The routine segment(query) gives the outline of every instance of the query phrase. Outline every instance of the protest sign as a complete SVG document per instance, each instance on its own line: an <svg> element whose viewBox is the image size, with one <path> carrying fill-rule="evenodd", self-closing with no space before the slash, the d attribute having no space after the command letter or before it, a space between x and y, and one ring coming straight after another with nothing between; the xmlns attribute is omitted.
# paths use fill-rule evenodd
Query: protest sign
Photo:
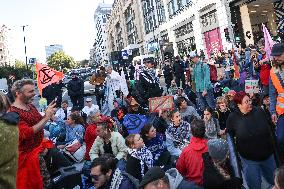
<svg viewBox="0 0 284 189"><path fill-rule="evenodd" d="M162 111L166 110L170 110L174 109L174 101L172 96L161 96L163 97L159 97L151 98L149 100L149 106L150 112L159 112L159 110L163 110Z"/></svg>
<svg viewBox="0 0 284 189"><path fill-rule="evenodd" d="M249 94L258 93L259 93L259 89L258 80L245 80L245 92Z"/></svg>
<svg viewBox="0 0 284 189"><path fill-rule="evenodd" d="M136 134L140 133L140 131L144 125L145 125L147 121L147 117L145 115L133 114L126 114L123 119L123 124L127 130L129 134Z"/></svg>

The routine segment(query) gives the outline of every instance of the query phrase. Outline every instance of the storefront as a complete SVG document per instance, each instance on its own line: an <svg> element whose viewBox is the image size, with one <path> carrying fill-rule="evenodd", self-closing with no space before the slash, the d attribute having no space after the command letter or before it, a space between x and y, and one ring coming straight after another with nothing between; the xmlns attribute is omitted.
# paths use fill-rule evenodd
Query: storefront
<svg viewBox="0 0 284 189"><path fill-rule="evenodd" d="M201 29L206 49L207 54L209 57L212 53L222 51L223 49L221 34L219 26L219 22L217 16L216 4L211 4L199 10L200 14L200 17Z"/></svg>
<svg viewBox="0 0 284 189"><path fill-rule="evenodd" d="M173 27L172 30L174 31L175 39L176 45L177 43L178 54L182 56L186 56L187 55L192 51L196 49L195 39L193 30L193 26L192 22L195 17L194 14L193 16L184 20Z"/></svg>
<svg viewBox="0 0 284 189"><path fill-rule="evenodd" d="M241 45L257 44L263 37L262 24L264 24L268 29L271 35L275 37L281 33L284 33L284 2L280 0L237 0L231 2L230 5L231 19L236 42L243 44Z"/></svg>

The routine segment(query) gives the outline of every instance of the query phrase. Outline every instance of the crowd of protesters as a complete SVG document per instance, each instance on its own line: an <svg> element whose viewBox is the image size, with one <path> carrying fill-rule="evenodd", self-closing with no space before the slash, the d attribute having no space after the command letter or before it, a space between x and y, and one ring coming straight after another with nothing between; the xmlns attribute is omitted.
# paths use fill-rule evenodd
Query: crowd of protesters
<svg viewBox="0 0 284 189"><path fill-rule="evenodd" d="M45 89L45 97L49 104L43 112L39 112L32 104L35 94L34 81L25 79L14 82L11 91L14 98L12 103L5 94L0 93L0 143L1 147L0 164L0 188L36 189L51 188L60 188L107 189L136 189L140 188L149 189L238 189L242 188L261 189L264 183L277 189L284 189L284 167L282 167L284 151L284 132L283 128L284 116L284 44L275 44L269 56L264 49L264 44L237 50L212 54L207 61L194 50L186 57L176 56L173 62L166 60L163 69L166 87L161 87L160 76L156 73L154 60L150 58L144 59L144 64L131 65L127 74L127 86L129 92L126 96L119 86L121 74L110 67L105 68L101 67L99 72L92 76L90 83L94 85L97 105L93 102L92 98L86 98L84 107L82 80L74 73L67 87L72 104L57 98L62 95L60 82L49 86ZM148 100L153 97L172 96L174 107L170 110L161 110L157 113L150 112ZM245 79L259 79L260 92L256 94L245 94ZM105 83L112 79L115 83L115 93L112 102L105 95L112 90L106 89ZM141 120L132 120L135 127L127 125L126 120L131 115L137 115ZM103 114L104 104L111 104L110 114ZM69 174L63 174L62 170L69 171ZM81 163L82 168L76 168Z"/></svg>

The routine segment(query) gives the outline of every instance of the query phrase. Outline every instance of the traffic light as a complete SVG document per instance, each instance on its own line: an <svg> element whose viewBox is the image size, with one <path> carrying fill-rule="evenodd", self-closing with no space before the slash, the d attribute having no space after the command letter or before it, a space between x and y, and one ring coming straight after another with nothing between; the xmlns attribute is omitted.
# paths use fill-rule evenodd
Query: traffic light
<svg viewBox="0 0 284 189"><path fill-rule="evenodd" d="M228 28L225 28L224 31L226 40L229 41L230 41L230 37Z"/></svg>

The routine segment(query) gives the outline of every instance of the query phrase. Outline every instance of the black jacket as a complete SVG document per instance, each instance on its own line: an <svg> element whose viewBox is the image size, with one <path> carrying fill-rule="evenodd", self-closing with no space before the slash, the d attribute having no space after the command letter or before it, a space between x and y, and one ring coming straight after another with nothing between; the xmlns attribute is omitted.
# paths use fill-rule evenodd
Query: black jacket
<svg viewBox="0 0 284 189"><path fill-rule="evenodd" d="M67 87L69 97L70 96L83 96L84 94L84 81L82 79L78 78L74 79L73 79L69 81Z"/></svg>
<svg viewBox="0 0 284 189"><path fill-rule="evenodd" d="M141 99L138 103L142 105L148 105L148 100L149 98L158 97L162 96L162 92L163 92L157 80L155 80L145 71L144 71L140 73L139 80L137 87L138 92Z"/></svg>
<svg viewBox="0 0 284 189"><path fill-rule="evenodd" d="M173 65L173 71L175 76L181 77L181 74L185 75L184 74L185 66L183 61L179 60L180 61L175 61Z"/></svg>
<svg viewBox="0 0 284 189"><path fill-rule="evenodd" d="M173 80L173 69L169 66L171 65L166 65L165 67L164 65L163 72L165 80L171 80L169 81Z"/></svg>
<svg viewBox="0 0 284 189"><path fill-rule="evenodd" d="M238 109L230 114L227 120L226 125L226 131L230 134L232 138L236 137L236 146L237 150L242 157L249 160L256 161L262 161L268 159L272 155L274 150L273 145L273 139L271 135L271 126L264 113L262 109L257 107L253 107L252 111L245 115Z"/></svg>
<svg viewBox="0 0 284 189"><path fill-rule="evenodd" d="M242 184L242 180L240 178L234 177L230 173L230 168L229 163L226 163L227 170L226 168L227 174L229 174L231 177L232 178L226 180L221 174L215 166L208 152L203 154L204 169L203 176L203 185L204 189L241 189Z"/></svg>
<svg viewBox="0 0 284 189"><path fill-rule="evenodd" d="M140 183L142 179L141 170L140 160L135 158L128 154L127 156L126 167L125 171L129 174L133 176L134 177L139 180ZM148 168L145 162L144 167L144 175L148 170Z"/></svg>

